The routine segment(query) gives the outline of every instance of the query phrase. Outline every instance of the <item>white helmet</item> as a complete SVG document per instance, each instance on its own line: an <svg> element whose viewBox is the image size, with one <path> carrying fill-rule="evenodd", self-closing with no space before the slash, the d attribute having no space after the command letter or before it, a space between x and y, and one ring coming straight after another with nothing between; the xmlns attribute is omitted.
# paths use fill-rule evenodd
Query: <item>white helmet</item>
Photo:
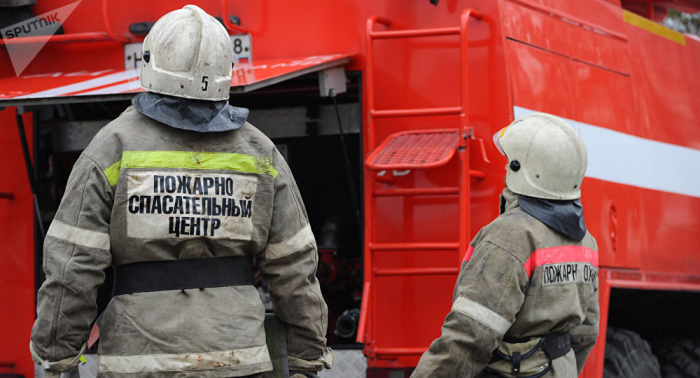
<svg viewBox="0 0 700 378"><path fill-rule="evenodd" d="M572 127L559 118L544 113L532 113L519 118L505 128L494 134L494 142L501 153L506 156L509 162L507 167L506 186L515 193L538 198L557 200L573 200L581 197L580 189L587 166L587 155L585 146L582 140Z"/></svg>
<svg viewBox="0 0 700 378"><path fill-rule="evenodd" d="M182 9L173 11L160 18L154 25L143 43L143 56L140 77L141 86L149 91L174 96L195 99L215 101L228 100L231 82L231 78L233 47L228 33L220 23L197 6L187 5Z"/></svg>

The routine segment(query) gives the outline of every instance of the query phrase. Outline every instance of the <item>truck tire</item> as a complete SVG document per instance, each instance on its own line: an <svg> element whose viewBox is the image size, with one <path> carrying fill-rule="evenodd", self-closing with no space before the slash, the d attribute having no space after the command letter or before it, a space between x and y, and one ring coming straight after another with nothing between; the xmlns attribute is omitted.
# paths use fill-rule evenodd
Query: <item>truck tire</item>
<svg viewBox="0 0 700 378"><path fill-rule="evenodd" d="M637 334L633 332L623 329L610 327L607 331L607 335L605 351L604 371L603 378L661 378L659 364L656 358L652 353L650 345Z"/></svg>
<svg viewBox="0 0 700 378"><path fill-rule="evenodd" d="M658 358L664 378L695 378L700 377L700 341L696 340L677 340L664 340L654 345L654 350Z"/></svg>

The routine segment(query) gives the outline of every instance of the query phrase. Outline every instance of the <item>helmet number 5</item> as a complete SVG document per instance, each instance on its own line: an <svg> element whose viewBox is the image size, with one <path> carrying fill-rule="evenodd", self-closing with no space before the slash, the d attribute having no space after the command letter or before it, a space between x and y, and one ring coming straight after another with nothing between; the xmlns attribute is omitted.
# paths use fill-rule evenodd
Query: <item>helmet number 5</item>
<svg viewBox="0 0 700 378"><path fill-rule="evenodd" d="M203 76L202 79L202 83L205 85L202 87L202 91L206 91L208 87L208 80L207 82L208 76Z"/></svg>

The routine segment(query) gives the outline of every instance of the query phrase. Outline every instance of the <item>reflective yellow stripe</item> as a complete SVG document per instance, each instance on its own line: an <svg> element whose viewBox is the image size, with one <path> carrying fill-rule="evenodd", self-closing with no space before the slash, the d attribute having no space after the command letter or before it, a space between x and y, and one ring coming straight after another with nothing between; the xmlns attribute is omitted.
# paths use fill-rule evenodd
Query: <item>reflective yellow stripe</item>
<svg viewBox="0 0 700 378"><path fill-rule="evenodd" d="M648 31L659 36L680 44L686 45L685 36L681 33L674 31L659 24L629 11L623 10L623 17L625 22Z"/></svg>
<svg viewBox="0 0 700 378"><path fill-rule="evenodd" d="M123 151L122 159L105 170L104 173L112 186L117 184L119 177L119 170L127 168L173 168L207 170L227 170L250 173L271 175L275 179L279 173L272 164L272 158L235 153L187 152L189 151Z"/></svg>
<svg viewBox="0 0 700 378"><path fill-rule="evenodd" d="M113 186L117 184L119 177L121 166L121 160L120 160L110 166L106 169L103 172L106 178L108 179L110 186Z"/></svg>

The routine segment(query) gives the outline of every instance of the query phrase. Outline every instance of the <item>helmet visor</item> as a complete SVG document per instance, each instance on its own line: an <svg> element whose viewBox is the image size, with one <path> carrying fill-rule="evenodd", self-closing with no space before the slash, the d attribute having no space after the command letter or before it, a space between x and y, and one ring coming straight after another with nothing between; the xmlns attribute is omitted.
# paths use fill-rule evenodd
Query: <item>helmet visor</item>
<svg viewBox="0 0 700 378"><path fill-rule="evenodd" d="M503 128L495 133L493 136L493 140L494 144L500 153L504 156L506 156L505 152L500 144L500 139L504 134L506 128Z"/></svg>

